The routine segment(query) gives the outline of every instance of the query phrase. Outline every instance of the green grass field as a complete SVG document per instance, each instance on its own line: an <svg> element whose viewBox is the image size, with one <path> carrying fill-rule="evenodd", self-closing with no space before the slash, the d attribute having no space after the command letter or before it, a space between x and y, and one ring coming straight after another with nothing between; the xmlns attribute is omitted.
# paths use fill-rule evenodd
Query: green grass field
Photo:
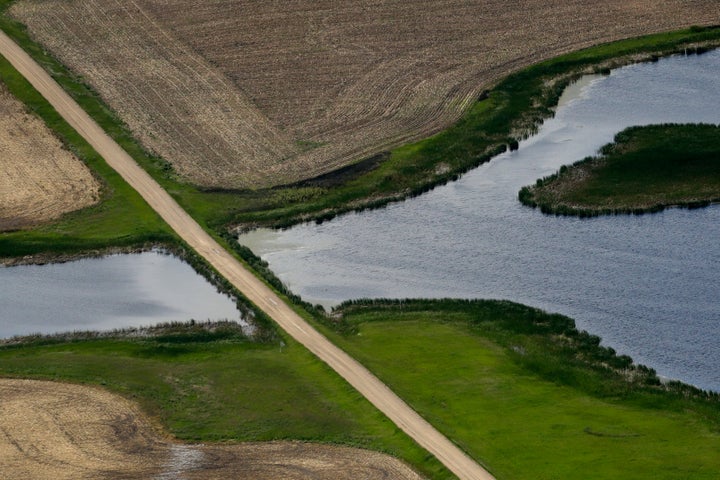
<svg viewBox="0 0 720 480"><path fill-rule="evenodd" d="M605 214L654 212L670 206L697 207L720 201L720 126L704 124L686 124L682 125L659 125L629 128L617 134L614 142L603 147L599 156L587 158L569 167L563 167L558 173L538 181L535 186L523 188L519 195L521 201L528 206L539 206L544 213L587 216Z"/></svg>
<svg viewBox="0 0 720 480"><path fill-rule="evenodd" d="M596 345L597 338L576 332L563 316L544 315L527 307L501 302L441 301L437 302L411 301L403 304L346 307L345 320L354 332L333 339L367 366L434 425L487 466L500 479L716 479L720 467L720 401L716 395L707 396L691 388L669 393L660 388L652 370L631 370L637 380L628 382L624 366L628 360Z"/></svg>

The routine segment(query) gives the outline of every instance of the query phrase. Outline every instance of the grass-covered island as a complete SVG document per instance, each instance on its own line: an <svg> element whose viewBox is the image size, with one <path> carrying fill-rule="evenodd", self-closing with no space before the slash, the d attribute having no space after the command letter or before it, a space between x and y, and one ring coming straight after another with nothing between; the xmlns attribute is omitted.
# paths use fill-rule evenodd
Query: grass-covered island
<svg viewBox="0 0 720 480"><path fill-rule="evenodd" d="M678 383L662 384L651 369L633 364L631 359L601 345L598 337L577 330L572 319L506 301L443 300L370 300L346 303L331 316L312 314L325 334L368 367L434 425L502 480L556 478L631 479L716 478L720 467L720 396ZM175 436L190 441L239 441L293 438L354 445L387 452L407 461L430 480L453 477L394 427L324 365L281 333L264 335L262 342L248 338L231 325L188 324L152 329L144 333L39 337L0 345L0 375L101 385L136 400Z"/></svg>
<svg viewBox="0 0 720 480"><path fill-rule="evenodd" d="M720 201L720 126L707 124L664 124L629 128L617 134L614 142L603 146L598 156L586 158L569 167L564 166L555 174L537 181L536 185L523 187L519 194L520 201L526 205L539 208L545 213L564 215L593 216L605 214L642 213L659 211L671 206L694 208Z"/></svg>

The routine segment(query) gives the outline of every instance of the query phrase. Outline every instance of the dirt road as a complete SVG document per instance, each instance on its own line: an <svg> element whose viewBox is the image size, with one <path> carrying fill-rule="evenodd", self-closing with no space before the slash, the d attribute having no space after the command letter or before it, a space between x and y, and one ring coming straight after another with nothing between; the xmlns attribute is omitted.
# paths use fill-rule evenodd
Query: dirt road
<svg viewBox="0 0 720 480"><path fill-rule="evenodd" d="M492 479L493 477L421 417L364 367L321 335L300 317L273 292L208 235L121 147L110 138L50 76L4 33L0 31L0 52L54 107L132 187L136 189L179 235L248 298L278 323L285 331L331 367L412 438L434 455L450 470L461 479Z"/></svg>

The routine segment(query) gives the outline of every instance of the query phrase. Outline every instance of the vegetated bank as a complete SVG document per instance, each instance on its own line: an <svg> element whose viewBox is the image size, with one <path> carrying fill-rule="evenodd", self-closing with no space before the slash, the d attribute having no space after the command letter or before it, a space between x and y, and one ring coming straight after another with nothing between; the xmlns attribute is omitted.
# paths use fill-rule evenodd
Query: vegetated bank
<svg viewBox="0 0 720 480"><path fill-rule="evenodd" d="M335 312L336 322L326 333L410 403L425 418L474 457L483 461L499 479L563 478L714 479L720 466L720 395L675 382L662 383L653 370L633 364L630 358L600 345L600 338L577 330L570 318L503 301L443 300L362 300L343 303Z"/></svg>
<svg viewBox="0 0 720 480"><path fill-rule="evenodd" d="M613 142L602 147L598 156L586 158L570 166L564 166L556 173L520 190L519 199L525 205L541 208L541 212L560 215L593 216L608 214L637 214L660 211L671 206L698 208L720 201L720 126L704 124L666 124L638 127L631 127L617 134Z"/></svg>
<svg viewBox="0 0 720 480"><path fill-rule="evenodd" d="M382 162L372 158L367 160L368 170L353 177L340 175L337 183L332 183L332 174L283 188L254 192L239 192L238 195L253 195L253 201L229 214L224 221L244 230L257 226L286 227L302 221L326 221L343 212L379 207L424 193L435 187L457 179L461 175L507 150L517 148L519 141L534 133L541 122L552 115L561 93L568 84L587 73L609 73L612 68L639 61L656 61L661 56L673 53L702 53L720 41L720 28L695 29L646 37L595 47L538 64L511 75L483 94L462 119L452 127L430 138L385 153ZM228 196L228 206L232 201L230 192L216 193ZM694 35L705 35L704 41Z"/></svg>

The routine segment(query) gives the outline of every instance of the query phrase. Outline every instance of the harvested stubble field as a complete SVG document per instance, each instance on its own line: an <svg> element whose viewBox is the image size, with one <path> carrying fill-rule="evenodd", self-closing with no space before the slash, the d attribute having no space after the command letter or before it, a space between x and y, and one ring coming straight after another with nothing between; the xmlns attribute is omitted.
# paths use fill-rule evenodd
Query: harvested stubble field
<svg viewBox="0 0 720 480"><path fill-rule="evenodd" d="M486 87L513 70L549 57L597 43L692 25L718 23L716 0L665 0L551 1L402 1L398 0L298 2L175 0L20 0L10 8L10 14L27 25L31 34L77 73L84 77L149 149L171 162L180 175L201 187L256 188L289 183L322 174L394 146L429 135L453 123Z"/></svg>
<svg viewBox="0 0 720 480"><path fill-rule="evenodd" d="M353 448L294 442L251 443L234 445L196 445L180 444L169 439L131 402L97 388L43 381L0 379L0 459L0 478L67 479L140 478L201 480L216 479L376 479L387 478L420 480L419 476L398 460L383 454Z"/></svg>
<svg viewBox="0 0 720 480"><path fill-rule="evenodd" d="M4 85L0 84L0 231L22 228L60 217L64 213L92 205L99 200L100 184L81 161L66 149L39 118L26 112L23 105L10 94Z"/></svg>

